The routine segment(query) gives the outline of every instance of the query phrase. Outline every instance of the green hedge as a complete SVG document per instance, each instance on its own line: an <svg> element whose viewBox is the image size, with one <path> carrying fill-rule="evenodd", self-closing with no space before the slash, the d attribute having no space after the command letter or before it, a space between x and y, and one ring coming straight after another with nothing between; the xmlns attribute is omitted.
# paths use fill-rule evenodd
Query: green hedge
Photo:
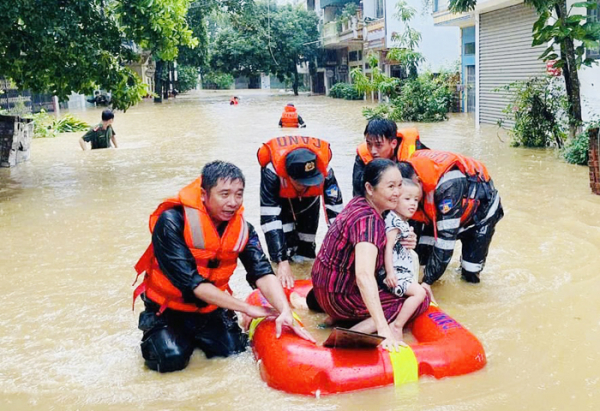
<svg viewBox="0 0 600 411"><path fill-rule="evenodd" d="M218 73L212 72L203 76L202 82L203 88L208 89L229 89L234 82L234 77L230 74Z"/></svg>
<svg viewBox="0 0 600 411"><path fill-rule="evenodd" d="M600 119L596 119L586 124L585 130L577 135L574 139L567 141L562 152L563 157L568 163L582 165L587 165L589 156L589 130L596 128L600 128Z"/></svg>
<svg viewBox="0 0 600 411"><path fill-rule="evenodd" d="M333 98L339 98L349 100L360 100L364 97L358 92L353 84L343 83L336 83L329 91L329 96Z"/></svg>

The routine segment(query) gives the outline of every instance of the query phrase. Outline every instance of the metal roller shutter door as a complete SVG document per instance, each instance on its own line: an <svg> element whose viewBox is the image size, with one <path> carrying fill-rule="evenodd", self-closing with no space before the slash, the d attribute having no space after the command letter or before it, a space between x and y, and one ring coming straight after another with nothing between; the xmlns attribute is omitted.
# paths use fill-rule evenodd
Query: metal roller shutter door
<svg viewBox="0 0 600 411"><path fill-rule="evenodd" d="M507 105L509 101L509 94L504 91L493 91L515 81L525 81L532 77L545 75L545 63L537 58L546 50L544 46L532 47L532 27L537 18L537 14L533 8L524 4L514 6L480 15L479 36L479 123L497 124L498 119L505 117L502 111ZM514 122L506 120L505 125L512 127Z"/></svg>

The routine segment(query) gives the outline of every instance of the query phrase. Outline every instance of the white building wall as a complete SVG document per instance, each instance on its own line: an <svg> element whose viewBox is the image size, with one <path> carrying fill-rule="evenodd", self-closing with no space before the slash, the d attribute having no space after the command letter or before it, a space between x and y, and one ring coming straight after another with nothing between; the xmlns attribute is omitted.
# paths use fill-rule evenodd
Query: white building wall
<svg viewBox="0 0 600 411"><path fill-rule="evenodd" d="M589 121L595 117L600 119L600 60L595 60L599 63L589 67L583 67L578 71L581 89L582 111L582 117L584 121ZM584 8L572 9L576 10L583 14L586 12ZM570 6L577 1L574 0L568 0L568 6Z"/></svg>
<svg viewBox="0 0 600 411"><path fill-rule="evenodd" d="M423 4L422 0L407 0L407 3L417 11L414 17L409 23L412 28L420 32L422 37L418 51L419 51L425 56L425 63L421 65L421 69L429 69L436 72L444 67L448 68L460 58L460 31L455 27L434 27L433 18L430 12L423 14ZM404 24L395 16L397 0L388 0L386 3L386 44L389 49L395 44L392 40L393 33L402 33L404 30Z"/></svg>
<svg viewBox="0 0 600 411"><path fill-rule="evenodd" d="M584 121L588 121L595 117L600 117L600 65L596 64L591 67L583 67L578 71L580 83L582 106L582 117ZM523 2L522 0L478 0L477 12L485 12L490 10L503 8ZM586 15L586 8L578 8L573 10ZM579 0L568 0L568 7L570 7Z"/></svg>
<svg viewBox="0 0 600 411"><path fill-rule="evenodd" d="M579 77L581 85L582 109L582 116L584 121L588 121L595 117L596 118L600 118L600 66L597 65L590 68L587 67L582 69L579 73Z"/></svg>

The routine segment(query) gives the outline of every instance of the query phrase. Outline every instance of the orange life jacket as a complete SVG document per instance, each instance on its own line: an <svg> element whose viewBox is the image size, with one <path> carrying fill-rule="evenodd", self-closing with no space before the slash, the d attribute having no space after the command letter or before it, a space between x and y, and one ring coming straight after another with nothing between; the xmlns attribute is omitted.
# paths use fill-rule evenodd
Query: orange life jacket
<svg viewBox="0 0 600 411"><path fill-rule="evenodd" d="M434 227L434 234L437 239L437 229L436 225L437 217L437 210L434 200L435 189L443 175L455 167L465 174L471 183L490 182L490 177L484 164L471 158L454 153L435 150L419 150L414 153L408 161L414 168L422 183L424 195L424 201L423 210L419 209L411 219L429 224L432 223ZM466 207L461 218L461 224L468 222L471 218L476 210L478 203L476 196L476 190L469 189L470 195L462 201Z"/></svg>
<svg viewBox="0 0 600 411"><path fill-rule="evenodd" d="M290 127L297 128L299 127L298 114L295 107L289 106L285 106L281 118L282 127Z"/></svg>
<svg viewBox="0 0 600 411"><path fill-rule="evenodd" d="M419 131L415 128L405 128L397 131L397 136L400 140L399 143L400 145L397 150L396 161L405 161L409 159L416 150L416 145L419 140ZM357 153L364 163L365 165L372 161L373 157L369 150L366 142L364 142L358 146Z"/></svg>
<svg viewBox="0 0 600 411"><path fill-rule="evenodd" d="M306 148L316 154L317 158L317 169L326 177L328 173L327 169L332 156L330 145L325 141L314 137L296 136L283 136L274 138L263 144L258 151L257 156L261 167L265 167L270 163L272 163L276 173L280 179L280 188L279 195L283 198L298 198L299 194L292 185L285 166L285 161L286 157L291 151L301 148ZM304 193L302 193L302 197L315 197L323 194L323 184L316 186L312 186Z"/></svg>
<svg viewBox="0 0 600 411"><path fill-rule="evenodd" d="M167 199L151 214L149 225L152 233L158 219L163 212L178 206L183 206L185 223L184 230L184 239L196 261L197 269L200 274L218 288L224 291L229 291L228 283L236 267L239 253L245 248L249 236L248 226L243 216L243 207L239 209L228 223L224 233L220 236L201 199L201 177L181 190L176 197ZM138 276L145 271L144 281L135 289L133 297L134 301L141 293L145 293L148 298L161 306L159 314L167 308L180 311L206 313L213 311L218 308L215 304L200 308L196 304L184 302L181 292L170 281L161 270L155 257L151 243L135 267Z"/></svg>

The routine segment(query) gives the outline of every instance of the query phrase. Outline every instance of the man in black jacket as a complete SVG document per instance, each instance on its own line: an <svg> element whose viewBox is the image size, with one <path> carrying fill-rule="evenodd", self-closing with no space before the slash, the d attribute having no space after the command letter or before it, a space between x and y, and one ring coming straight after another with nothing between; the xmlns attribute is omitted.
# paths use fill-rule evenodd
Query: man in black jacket
<svg viewBox="0 0 600 411"><path fill-rule="evenodd" d="M259 161L262 167L261 172L260 200L261 210L261 227L265 235L268 249L272 262L277 263L277 276L286 288L292 288L294 280L290 268L289 261L299 262L314 259L316 246L315 239L319 221L320 199L322 195L326 214L327 225L331 223L343 208L342 194L332 169L328 166L331 156L329 144L323 140L307 137L286 136L273 139L263 145L259 151ZM261 157L261 153L267 157Z"/></svg>
<svg viewBox="0 0 600 411"><path fill-rule="evenodd" d="M479 275L484 266L496 225L504 214L499 194L482 163L468 157L452 153L434 150L429 150L415 155L407 162L399 163L403 178L415 179L417 176L423 187L424 204L418 213L413 216L418 237L417 251L424 273L422 285L429 291L431 285L443 275L454 252L456 241L460 240L462 245L461 266L462 276L465 281L472 283L480 283ZM472 167L463 166L468 164Z"/></svg>
<svg viewBox="0 0 600 411"><path fill-rule="evenodd" d="M144 332L141 344L142 354L148 367L159 372L177 371L186 367L194 348L201 348L208 358L215 356L225 357L245 350L248 339L238 325L234 311L239 311L252 318L276 315L276 333L280 334L283 326L291 327L302 338L314 341L304 329L294 324L291 310L282 288L262 250L258 236L252 225L246 222L241 211L245 181L240 169L229 163L214 161L203 168L201 178L182 189L176 197L164 201L150 217L152 242L136 266L138 274L145 273L143 282L136 290L134 297L141 295L146 308L140 315L138 328ZM258 287L275 309L251 305L232 296L229 291L228 283L239 258L246 269L246 278L252 287Z"/></svg>

